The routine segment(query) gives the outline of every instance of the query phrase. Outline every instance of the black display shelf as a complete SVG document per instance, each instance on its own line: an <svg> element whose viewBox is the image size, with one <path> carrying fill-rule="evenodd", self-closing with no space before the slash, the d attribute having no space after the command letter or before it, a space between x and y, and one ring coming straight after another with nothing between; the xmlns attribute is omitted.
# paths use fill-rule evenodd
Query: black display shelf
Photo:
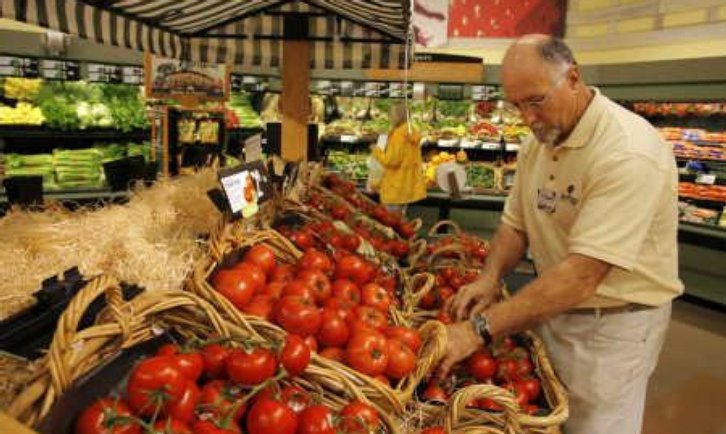
<svg viewBox="0 0 726 434"><path fill-rule="evenodd" d="M112 191L107 188L86 188L78 189L43 191L43 197L44 201L55 201L62 202L71 209L78 205L93 203L115 203L127 201L131 195L131 191ZM0 189L0 216L2 216L7 209L8 205L8 200L6 192Z"/></svg>
<svg viewBox="0 0 726 434"><path fill-rule="evenodd" d="M726 201L722 200L716 200L701 198L695 198L688 196L679 196L679 200L692 204L696 206L708 208L721 207L726 206Z"/></svg>
<svg viewBox="0 0 726 434"><path fill-rule="evenodd" d="M63 140L72 139L95 140L115 140L136 141L145 140L150 138L150 130L134 130L126 132L117 129L101 128L96 128L77 130L65 130L53 129L41 126L25 126L5 125L0 127L0 138L5 139L58 139Z"/></svg>
<svg viewBox="0 0 726 434"><path fill-rule="evenodd" d="M680 242L697 245L715 250L726 251L726 228L710 225L685 222L680 222L678 237Z"/></svg>
<svg viewBox="0 0 726 434"><path fill-rule="evenodd" d="M692 157L688 157L680 156L676 155L675 157L677 161L683 162L692 161L714 162L725 164L726 164L726 159L704 158Z"/></svg>

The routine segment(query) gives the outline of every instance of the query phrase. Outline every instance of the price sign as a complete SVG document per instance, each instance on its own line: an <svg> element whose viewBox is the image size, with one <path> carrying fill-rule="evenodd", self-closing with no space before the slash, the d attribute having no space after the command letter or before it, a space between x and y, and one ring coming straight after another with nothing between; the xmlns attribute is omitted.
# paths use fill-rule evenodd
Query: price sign
<svg viewBox="0 0 726 434"><path fill-rule="evenodd" d="M472 100L477 101L487 101L494 100L498 99L500 93L497 87L495 86L477 85L479 86L472 86Z"/></svg>
<svg viewBox="0 0 726 434"><path fill-rule="evenodd" d="M438 87L437 97L442 100L463 100L463 85L441 84Z"/></svg>
<svg viewBox="0 0 726 434"><path fill-rule="evenodd" d="M80 80L80 65L78 62L62 60L43 60L42 65L41 74L43 78L53 80L65 80L69 81L76 80Z"/></svg>
<svg viewBox="0 0 726 434"><path fill-rule="evenodd" d="M354 81L353 86L353 96L365 96L367 91L366 87L366 83L355 83Z"/></svg>
<svg viewBox="0 0 726 434"><path fill-rule="evenodd" d="M358 140L358 136L354 135L341 135L340 138L340 142L343 143L353 143L357 141Z"/></svg>
<svg viewBox="0 0 726 434"><path fill-rule="evenodd" d="M364 86L364 90L365 96L372 97L377 97L381 95L381 91L383 86L383 83L371 82L367 82Z"/></svg>
<svg viewBox="0 0 726 434"><path fill-rule="evenodd" d="M144 71L142 67L134 66L123 66L122 69L122 79L123 83L129 84L142 85L144 78Z"/></svg>
<svg viewBox="0 0 726 434"><path fill-rule="evenodd" d="M696 183L698 184L709 185L714 185L716 180L716 175L712 174L699 174L696 179Z"/></svg>
<svg viewBox="0 0 726 434"><path fill-rule="evenodd" d="M111 83L123 83L123 70L122 66L118 65L91 63L88 66L88 80L92 82Z"/></svg>
<svg viewBox="0 0 726 434"><path fill-rule="evenodd" d="M9 56L0 56L0 76L5 76L29 78L38 78L40 75L40 63L38 59Z"/></svg>
<svg viewBox="0 0 726 434"><path fill-rule="evenodd" d="M344 81L340 83L341 89L341 93L339 93L343 96L353 96L354 94L354 83L351 81Z"/></svg>
<svg viewBox="0 0 726 434"><path fill-rule="evenodd" d="M230 83L231 91L235 92L239 92L243 90L243 76L236 74L232 74L230 79Z"/></svg>

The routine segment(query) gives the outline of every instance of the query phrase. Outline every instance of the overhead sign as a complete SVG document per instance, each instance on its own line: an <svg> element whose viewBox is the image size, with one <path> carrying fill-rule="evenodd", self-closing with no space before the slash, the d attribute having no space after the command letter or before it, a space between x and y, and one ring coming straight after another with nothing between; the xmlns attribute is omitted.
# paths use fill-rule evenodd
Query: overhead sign
<svg viewBox="0 0 726 434"><path fill-rule="evenodd" d="M147 97L158 98L193 97L205 100L227 100L229 95L229 70L227 66L220 64L211 64L163 58L147 54L145 64L146 86Z"/></svg>

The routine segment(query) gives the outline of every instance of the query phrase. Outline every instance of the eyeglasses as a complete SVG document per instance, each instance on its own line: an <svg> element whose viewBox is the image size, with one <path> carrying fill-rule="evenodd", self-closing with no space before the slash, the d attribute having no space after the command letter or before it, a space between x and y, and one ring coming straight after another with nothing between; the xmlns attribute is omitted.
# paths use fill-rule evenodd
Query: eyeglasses
<svg viewBox="0 0 726 434"><path fill-rule="evenodd" d="M543 95L532 97L523 101L517 102L512 104L521 112L533 110L538 111L542 109L549 100L556 88L560 86L566 77L566 73L558 79L556 83L552 85L548 91Z"/></svg>

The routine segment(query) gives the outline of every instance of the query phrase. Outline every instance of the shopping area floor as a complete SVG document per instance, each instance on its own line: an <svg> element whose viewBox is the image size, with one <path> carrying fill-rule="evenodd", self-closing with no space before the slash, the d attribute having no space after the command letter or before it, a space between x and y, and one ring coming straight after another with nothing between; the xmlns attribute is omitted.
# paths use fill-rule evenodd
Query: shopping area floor
<svg viewBox="0 0 726 434"><path fill-rule="evenodd" d="M682 299L674 302L672 319L658 365L649 384L643 434L726 434L726 313L697 305Z"/></svg>

